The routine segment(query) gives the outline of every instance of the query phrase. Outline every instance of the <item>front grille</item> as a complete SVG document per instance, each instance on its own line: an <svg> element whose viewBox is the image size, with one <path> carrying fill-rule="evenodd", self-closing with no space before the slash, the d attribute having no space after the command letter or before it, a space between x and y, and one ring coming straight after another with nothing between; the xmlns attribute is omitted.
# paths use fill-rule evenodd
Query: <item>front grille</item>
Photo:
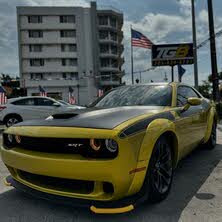
<svg viewBox="0 0 222 222"><path fill-rule="evenodd" d="M13 135L13 141L10 142L8 138L8 134L3 134L3 142L4 148L9 150L14 148L17 147L21 148L25 150L41 152L45 153L66 154L78 154L84 157L89 158L101 158L112 159L118 156L118 149L117 152L111 152L106 148L105 141L104 139L101 139L101 147L98 152L92 148L90 144L90 139L84 138L83 139L79 138L57 138L35 137L21 136Z"/></svg>
<svg viewBox="0 0 222 222"><path fill-rule="evenodd" d="M88 139L82 139L62 138L42 138L28 137L22 136L21 139L21 143L16 145L22 148L22 149L34 151L49 153L54 153L73 154L79 154L86 155L87 150L91 149L90 144Z"/></svg>
<svg viewBox="0 0 222 222"><path fill-rule="evenodd" d="M27 172L19 170L18 169L18 173L20 177L20 178L32 184L42 187L59 191L75 193L86 194L92 193L94 189L94 182L92 181L77 180L71 179L59 178L55 177L45 176L34 174Z"/></svg>

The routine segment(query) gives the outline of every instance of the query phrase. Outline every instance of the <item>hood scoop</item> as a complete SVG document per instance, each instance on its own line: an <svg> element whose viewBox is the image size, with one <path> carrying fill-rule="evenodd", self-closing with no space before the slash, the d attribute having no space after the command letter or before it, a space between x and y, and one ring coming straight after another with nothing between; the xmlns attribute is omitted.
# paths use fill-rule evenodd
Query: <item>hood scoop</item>
<svg viewBox="0 0 222 222"><path fill-rule="evenodd" d="M58 113L60 114L55 114L51 115L53 116L53 119L69 119L74 117L78 115L77 113Z"/></svg>

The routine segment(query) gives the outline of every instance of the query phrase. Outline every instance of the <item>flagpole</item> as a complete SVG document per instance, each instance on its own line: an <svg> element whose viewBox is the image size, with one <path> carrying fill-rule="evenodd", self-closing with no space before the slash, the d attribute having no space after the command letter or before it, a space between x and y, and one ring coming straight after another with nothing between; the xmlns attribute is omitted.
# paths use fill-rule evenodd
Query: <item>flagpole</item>
<svg viewBox="0 0 222 222"><path fill-rule="evenodd" d="M130 25L131 33L131 70L132 80L132 84L134 84L134 76L133 63L133 51L132 38L132 25Z"/></svg>

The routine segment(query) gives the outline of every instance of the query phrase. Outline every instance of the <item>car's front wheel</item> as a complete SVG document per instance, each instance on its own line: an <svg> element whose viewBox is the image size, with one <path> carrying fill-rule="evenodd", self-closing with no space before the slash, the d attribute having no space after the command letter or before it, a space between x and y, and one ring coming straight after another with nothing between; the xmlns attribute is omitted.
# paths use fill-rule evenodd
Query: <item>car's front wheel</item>
<svg viewBox="0 0 222 222"><path fill-rule="evenodd" d="M162 136L163 137L160 137L155 146L151 157L149 166L146 178L148 186L148 201L150 201L154 203L159 202L166 198L170 190L172 182L173 174L173 169L172 150L170 144L167 140L166 137Z"/></svg>
<svg viewBox="0 0 222 222"><path fill-rule="evenodd" d="M8 127L9 127L13 125L22 121L22 118L20 116L16 115L12 115L7 117L6 117L4 121L7 128Z"/></svg>

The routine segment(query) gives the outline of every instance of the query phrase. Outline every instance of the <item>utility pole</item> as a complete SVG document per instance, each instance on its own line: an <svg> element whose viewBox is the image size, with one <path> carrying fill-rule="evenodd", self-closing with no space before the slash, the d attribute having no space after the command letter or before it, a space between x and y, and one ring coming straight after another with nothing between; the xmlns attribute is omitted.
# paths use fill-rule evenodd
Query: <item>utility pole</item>
<svg viewBox="0 0 222 222"><path fill-rule="evenodd" d="M197 47L196 30L195 13L195 3L194 1L196 0L191 0L192 14L192 25L193 41L193 46L194 62L194 84L196 89L198 89L198 69L197 52Z"/></svg>
<svg viewBox="0 0 222 222"><path fill-rule="evenodd" d="M209 25L210 45L211 57L212 78L213 86L213 97L214 101L219 102L220 98L219 91L219 82L218 77L217 60L216 48L215 37L214 24L214 20L213 9L212 0L208 0L208 7Z"/></svg>

